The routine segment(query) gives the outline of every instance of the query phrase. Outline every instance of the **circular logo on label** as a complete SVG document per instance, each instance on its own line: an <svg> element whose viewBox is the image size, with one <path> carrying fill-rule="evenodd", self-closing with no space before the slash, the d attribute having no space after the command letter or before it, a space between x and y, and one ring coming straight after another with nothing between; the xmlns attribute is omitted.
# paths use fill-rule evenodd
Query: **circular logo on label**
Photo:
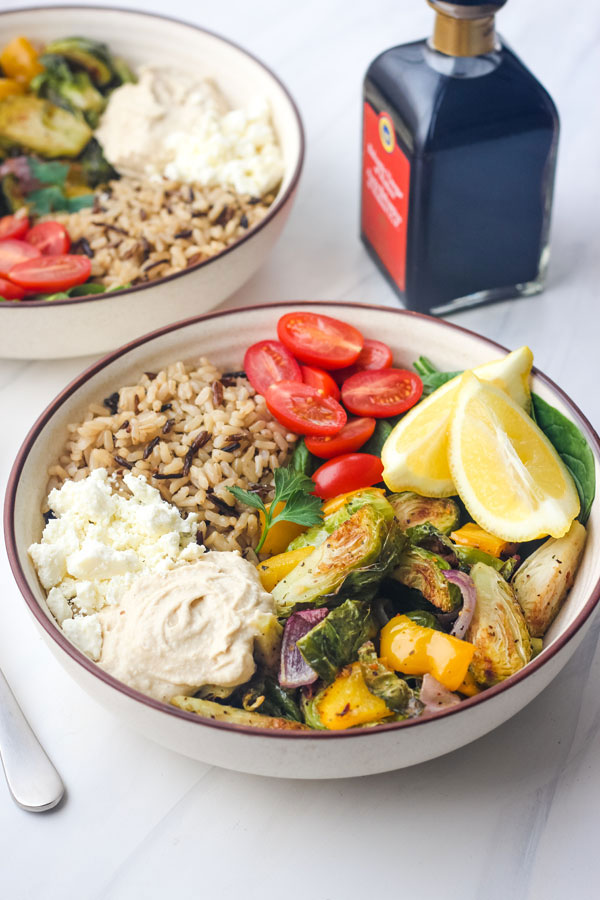
<svg viewBox="0 0 600 900"><path fill-rule="evenodd" d="M395 136L393 124L388 114L382 113L379 118L379 132L380 140L384 150L388 153L391 153L395 147Z"/></svg>

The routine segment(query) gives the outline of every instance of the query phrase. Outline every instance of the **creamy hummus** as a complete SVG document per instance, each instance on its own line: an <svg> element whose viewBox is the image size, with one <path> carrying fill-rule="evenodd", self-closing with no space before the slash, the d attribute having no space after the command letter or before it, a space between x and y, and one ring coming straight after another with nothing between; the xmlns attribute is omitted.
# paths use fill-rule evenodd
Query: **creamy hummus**
<svg viewBox="0 0 600 900"><path fill-rule="evenodd" d="M202 685L234 686L246 682L256 670L253 656L254 642L264 627L264 614L274 614L273 598L262 587L255 567L235 553L213 551L196 562L162 574L142 576L135 581L117 606L107 606L98 613L103 632L103 643L99 664L112 675L136 689L160 700L168 701L176 695L193 693Z"/></svg>

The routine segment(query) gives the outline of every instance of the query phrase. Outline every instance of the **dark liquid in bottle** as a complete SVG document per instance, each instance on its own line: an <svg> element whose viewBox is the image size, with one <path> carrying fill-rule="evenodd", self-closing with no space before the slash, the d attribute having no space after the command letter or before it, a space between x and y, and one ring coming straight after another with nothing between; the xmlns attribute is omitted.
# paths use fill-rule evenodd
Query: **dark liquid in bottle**
<svg viewBox="0 0 600 900"><path fill-rule="evenodd" d="M462 60L466 77L442 74L430 64L437 55L422 41L387 50L371 64L365 80L364 97L375 113L386 112L394 124L397 143L410 162L405 291L399 291L410 309L443 311L451 302L464 297L460 306L539 291L542 286L547 247L558 132L558 115L549 95L513 53L505 47L497 54L491 54L487 73L469 77L469 64L481 65L483 58ZM385 271L375 248L363 228L362 239Z"/></svg>

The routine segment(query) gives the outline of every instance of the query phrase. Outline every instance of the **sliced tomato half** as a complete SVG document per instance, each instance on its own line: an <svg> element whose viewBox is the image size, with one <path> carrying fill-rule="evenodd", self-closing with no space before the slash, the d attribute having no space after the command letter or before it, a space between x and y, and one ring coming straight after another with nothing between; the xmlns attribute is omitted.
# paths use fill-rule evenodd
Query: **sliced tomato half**
<svg viewBox="0 0 600 900"><path fill-rule="evenodd" d="M244 356L244 369L251 384L258 393L265 395L270 385L283 381L302 381L302 373L299 365L287 348L280 341L264 340L249 347Z"/></svg>
<svg viewBox="0 0 600 900"><path fill-rule="evenodd" d="M308 384L314 387L325 396L330 396L339 401L341 396L339 387L329 373L324 370L319 368L302 365L300 367L304 383Z"/></svg>
<svg viewBox="0 0 600 900"><path fill-rule="evenodd" d="M24 289L4 278L0 277L0 298L7 300L22 300L26 293Z"/></svg>
<svg viewBox="0 0 600 900"><path fill-rule="evenodd" d="M374 485L382 481L383 465L380 458L374 455L357 453L348 453L329 460L317 469L312 477L315 484L315 494L323 499L330 499L338 495Z"/></svg>
<svg viewBox="0 0 600 900"><path fill-rule="evenodd" d="M305 440L306 446L310 453L322 459L329 459L358 450L366 443L373 434L376 424L376 419L371 417L349 419L339 433L333 436L307 436Z"/></svg>
<svg viewBox="0 0 600 900"><path fill-rule="evenodd" d="M270 385L265 396L267 406L278 421L294 432L305 435L332 435L338 433L346 423L347 417L346 412L334 398L323 396L312 386L299 382L285 381Z"/></svg>
<svg viewBox="0 0 600 900"><path fill-rule="evenodd" d="M389 346L381 341L369 339L365 339L363 347L356 362L350 367L335 372L336 381L340 385L349 377L359 371L368 370L377 370L390 367L392 366L393 358L392 352Z"/></svg>
<svg viewBox="0 0 600 900"><path fill-rule="evenodd" d="M11 269L18 263L40 257L40 251L24 241L13 239L0 240L0 276L6 277Z"/></svg>
<svg viewBox="0 0 600 900"><path fill-rule="evenodd" d="M91 273L91 261L84 256L66 254L57 256L40 256L37 249L28 244L24 245L37 254L37 258L30 259L13 266L8 273L9 279L23 288L38 292L51 292L67 290L76 285L84 283L89 277ZM3 248L0 243L0 253Z"/></svg>
<svg viewBox="0 0 600 900"><path fill-rule="evenodd" d="M364 339L361 333L351 325L326 315L309 312L293 312L280 317L277 328L279 338L300 362L329 370L344 368L356 361L363 346Z"/></svg>
<svg viewBox="0 0 600 900"><path fill-rule="evenodd" d="M347 409L353 414L362 416L389 417L399 415L414 406L421 396L423 389L422 381L417 374L407 370L387 368L380 370L368 370L357 373L346 380L342 386L342 400Z"/></svg>
<svg viewBox="0 0 600 900"><path fill-rule="evenodd" d="M25 216L8 215L0 218L0 241L11 239L22 239L29 229L29 219Z"/></svg>
<svg viewBox="0 0 600 900"><path fill-rule="evenodd" d="M66 229L60 223L53 221L48 221L36 224L29 230L25 236L25 240L33 246L37 248L42 255L50 255L54 256L68 253L71 243L70 237Z"/></svg>

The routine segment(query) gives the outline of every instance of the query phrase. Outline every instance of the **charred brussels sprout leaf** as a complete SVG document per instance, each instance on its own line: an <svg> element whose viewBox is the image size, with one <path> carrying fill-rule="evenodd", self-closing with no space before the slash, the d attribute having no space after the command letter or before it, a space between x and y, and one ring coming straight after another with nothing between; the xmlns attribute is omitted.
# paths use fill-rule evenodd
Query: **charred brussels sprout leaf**
<svg viewBox="0 0 600 900"><path fill-rule="evenodd" d="M281 617L287 617L298 609L339 605L344 598L357 598L368 600L374 596L380 582L396 563L405 538L372 507L366 506L356 512L321 543L309 557L298 565L274 588L273 593L277 614Z"/></svg>
<svg viewBox="0 0 600 900"><path fill-rule="evenodd" d="M524 617L510 586L494 568L478 562L471 570L470 574L477 592L477 601L474 615L465 638L476 647L470 668L477 682L490 686L507 678L519 670L530 661L532 654L531 640Z"/></svg>
<svg viewBox="0 0 600 900"><path fill-rule="evenodd" d="M273 678L266 677L254 679L245 687L242 697L242 705L245 710L259 713L266 716L285 718L293 721L302 722L302 717L299 707L294 698L293 693L284 689Z"/></svg>
<svg viewBox="0 0 600 900"><path fill-rule="evenodd" d="M522 610L532 636L537 638L543 636L558 613L571 586L582 555L586 539L586 530L580 522L574 521L568 533L559 539L550 538L530 556L525 561L517 571L512 583L517 601Z"/></svg>
<svg viewBox="0 0 600 900"><path fill-rule="evenodd" d="M172 705L186 711L195 713L203 717L234 724L267 728L277 730L303 730L307 727L300 722L281 717L274 717L226 705L197 697L177 696L171 700Z"/></svg>
<svg viewBox="0 0 600 900"><path fill-rule="evenodd" d="M96 187L109 181L117 179L121 176L116 171L105 158L101 147L96 139L92 138L89 142L80 156L78 161L81 166L82 172L86 182L90 187Z"/></svg>
<svg viewBox="0 0 600 900"><path fill-rule="evenodd" d="M403 614L405 615L417 624L438 631L444 631L435 615L427 610L415 609Z"/></svg>
<svg viewBox="0 0 600 900"><path fill-rule="evenodd" d="M293 540L287 548L289 550L295 550L305 546L318 546L342 524L360 509L366 506L370 506L388 522L393 521L393 510L380 489L368 488L354 492L350 495L342 507L324 518L322 523L314 526Z"/></svg>
<svg viewBox="0 0 600 900"><path fill-rule="evenodd" d="M448 534L458 526L460 515L459 508L455 501L450 498L428 498L409 491L391 495L388 499L394 510L395 516L402 530L404 530L428 523L444 534Z"/></svg>
<svg viewBox="0 0 600 900"><path fill-rule="evenodd" d="M492 556L484 551L470 547L458 545L454 545L454 551L462 567L469 569L477 563L481 563L491 566L497 571L501 572L505 565L506 561Z"/></svg>
<svg viewBox="0 0 600 900"><path fill-rule="evenodd" d="M297 646L305 660L325 682L332 682L340 668L357 659L358 649L367 639L374 637L377 630L368 603L356 600L346 600L342 605L330 612L326 618L297 641Z"/></svg>
<svg viewBox="0 0 600 900"><path fill-rule="evenodd" d="M63 58L72 64L85 70L96 84L102 87L106 86L113 80L114 74L111 62L110 52L105 44L82 37L71 37L53 41L45 47L46 54Z"/></svg>
<svg viewBox="0 0 600 900"><path fill-rule="evenodd" d="M384 700L388 708L397 713L405 712L413 694L406 682L379 660L372 642L367 640L358 650L358 657L361 667L365 683L370 692Z"/></svg>
<svg viewBox="0 0 600 900"><path fill-rule="evenodd" d="M392 577L409 588L418 590L428 602L443 612L451 612L459 607L462 600L460 590L456 585L449 583L442 573L448 566L446 560L434 553L420 547L410 546L402 552L398 565L394 570Z"/></svg>
<svg viewBox="0 0 600 900"><path fill-rule="evenodd" d="M460 560L456 553L456 547L449 537L437 530L434 526L429 523L425 523L420 525L407 529L406 533L411 543L436 554L442 558L448 563L447 567L458 568L460 564Z"/></svg>
<svg viewBox="0 0 600 900"><path fill-rule="evenodd" d="M31 86L36 94L68 110L79 117L83 117L91 127L96 127L106 102L104 97L93 84L88 74L84 71L72 72L64 60L56 55L44 55L41 59L45 70L33 79Z"/></svg>

